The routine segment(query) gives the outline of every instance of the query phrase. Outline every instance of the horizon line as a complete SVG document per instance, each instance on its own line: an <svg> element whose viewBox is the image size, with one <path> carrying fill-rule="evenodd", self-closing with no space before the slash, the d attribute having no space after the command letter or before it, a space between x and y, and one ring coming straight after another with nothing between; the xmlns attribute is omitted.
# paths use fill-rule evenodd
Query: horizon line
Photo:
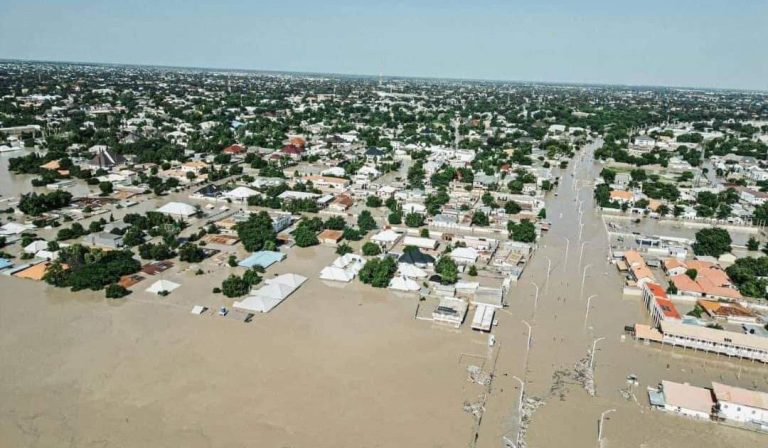
<svg viewBox="0 0 768 448"><path fill-rule="evenodd" d="M403 75L396 75L326 72L302 70L298 71L274 69L255 69L212 67L201 67L190 65L168 65L141 63L78 61L34 59L0 58L0 63L13 62L40 64L80 65L103 66L138 67L166 69L182 69L187 70L243 72L300 75L306 76L317 75L345 77L378 78L447 81L478 82L558 86L591 87L642 88L676 90L718 91L759 94L768 95L768 89L717 87L673 86L667 85L585 82L559 81L544 81L480 78L467 78Z"/></svg>

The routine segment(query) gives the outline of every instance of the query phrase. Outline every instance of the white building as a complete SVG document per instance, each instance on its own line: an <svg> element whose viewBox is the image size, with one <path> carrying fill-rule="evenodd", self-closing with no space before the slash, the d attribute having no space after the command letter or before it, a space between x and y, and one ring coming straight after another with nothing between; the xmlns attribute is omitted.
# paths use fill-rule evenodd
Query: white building
<svg viewBox="0 0 768 448"><path fill-rule="evenodd" d="M764 430L768 429L768 393L745 389L713 382L713 389L715 397L718 403L718 415L724 419L736 422L757 425L760 429Z"/></svg>

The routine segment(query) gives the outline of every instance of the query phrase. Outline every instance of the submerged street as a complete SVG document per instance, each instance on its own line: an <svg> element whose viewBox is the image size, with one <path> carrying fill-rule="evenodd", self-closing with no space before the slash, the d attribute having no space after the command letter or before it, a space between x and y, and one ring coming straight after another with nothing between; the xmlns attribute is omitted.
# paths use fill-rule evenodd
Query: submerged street
<svg viewBox="0 0 768 448"><path fill-rule="evenodd" d="M647 315L638 296L622 296L623 277L608 260L609 246L606 230L592 200L593 180L602 168L590 155L602 142L598 141L581 151L563 173L557 191L547 196L547 213L552 229L540 239L537 252L518 283L511 290L508 297L509 306L500 316L495 335L501 346L493 388L476 446L491 447L504 446L503 440L516 441L518 428L519 378L525 382L524 399L535 398L545 401L534 413L523 440L530 447L597 446L598 420L606 410L603 432L603 446L676 446L683 441L688 446L757 446L763 436L706 422L697 422L651 411L647 403L646 386L654 386L664 379L706 385L713 380L752 387L753 383L762 388L768 385L764 366L730 360L708 355L639 344L630 337L622 338L624 326L647 321ZM596 347L594 362L596 396L592 397L577 380L576 364L583 360L586 364L593 343ZM636 374L640 383L629 391L626 377ZM531 325L530 350L526 352L528 333L526 322ZM629 398L623 396L621 389L627 390Z"/></svg>

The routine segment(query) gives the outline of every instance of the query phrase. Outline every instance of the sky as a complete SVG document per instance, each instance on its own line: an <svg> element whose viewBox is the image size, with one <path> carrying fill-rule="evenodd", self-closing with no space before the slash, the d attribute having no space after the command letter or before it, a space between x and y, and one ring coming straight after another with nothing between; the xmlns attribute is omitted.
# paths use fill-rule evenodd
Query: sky
<svg viewBox="0 0 768 448"><path fill-rule="evenodd" d="M57 61L136 64L329 73L546 82L704 87L768 90L768 0L579 0L413 0L409 1L329 0L98 0L0 0L0 58Z"/></svg>

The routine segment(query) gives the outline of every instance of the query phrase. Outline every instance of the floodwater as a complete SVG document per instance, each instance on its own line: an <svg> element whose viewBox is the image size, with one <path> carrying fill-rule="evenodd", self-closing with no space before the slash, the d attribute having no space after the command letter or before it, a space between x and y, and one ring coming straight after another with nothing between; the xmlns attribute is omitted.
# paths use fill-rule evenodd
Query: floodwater
<svg viewBox="0 0 768 448"><path fill-rule="evenodd" d="M267 273L300 272L311 277L300 289L268 315L259 315L249 324L211 314L195 316L188 313L196 303L215 309L232 301L210 292L228 273L229 267L211 268L212 272L198 277L181 269L164 272L163 278L184 284L165 299L143 292L155 278L138 283L129 299L107 302L100 293L70 293L38 283L10 278L1 278L6 295L0 301L0 435L0 446L152 446L184 447L318 446L464 446L471 440L474 420L461 406L484 392L480 386L467 382L466 365L482 365L487 353L486 336L439 327L413 318L418 299L370 289L355 282L345 286L327 284L315 278L320 268L334 259L333 249L323 247L291 251L288 259Z"/></svg>
<svg viewBox="0 0 768 448"><path fill-rule="evenodd" d="M34 149L25 148L18 151L8 152L0 154L0 201L9 200L17 200L21 194L35 191L39 193L44 192L51 192L45 187L32 187L31 180L38 176L23 174L13 174L8 171L9 159L27 155L36 152L45 152ZM87 196L91 191L90 187L80 180L73 186L64 190L73 194L74 197ZM3 204L0 208L6 208Z"/></svg>
<svg viewBox="0 0 768 448"><path fill-rule="evenodd" d="M548 214L553 226L518 285L509 293L509 308L497 314L496 347L488 349L486 336L471 331L467 322L458 330L415 319L418 298L370 288L355 281L347 285L319 281L316 274L336 257L331 248L290 249L286 260L268 269L266 276L292 271L310 278L302 287L269 314L256 316L250 324L210 312L200 317L189 314L193 305L231 306L232 300L210 292L233 270L208 260L199 265L206 273L197 277L185 262L158 276L183 285L164 299L144 292L156 277L137 284L127 299L107 301L101 292L72 293L30 281L0 276L0 446L51 447L163 446L172 447L501 447L504 435L514 441L517 429L519 385L513 375L525 381L525 398L540 397L545 403L534 413L524 439L528 447L595 447L599 413L616 408L604 422L604 447L716 447L765 446L768 436L653 412L648 407L645 388L666 379L706 386L713 380L768 391L765 366L622 340L623 325L647 320L638 299L621 295L621 277L606 261L608 239L600 217L593 212L590 188L578 191L583 202L585 287L581 293L579 215L570 168L563 176L558 197L549 197ZM566 375L600 336L594 363L597 395L592 397ZM489 388L467 381L467 367L474 364L495 375ZM592 180L596 169L587 153L575 166L577 179ZM636 374L640 382L629 401L620 393L628 374ZM464 410L465 403L485 405L481 423ZM149 209L176 197L148 200L136 209ZM532 345L526 355L527 331L523 319L532 326ZM585 325L586 297L595 294ZM115 217L138 210L115 210ZM539 288L538 306L535 299L535 282Z"/></svg>
<svg viewBox="0 0 768 448"><path fill-rule="evenodd" d="M525 381L525 397L542 399L545 403L534 412L524 439L528 447L597 447L598 420L603 410L616 409L605 417L603 447L716 447L761 446L768 443L768 437L707 422L697 422L650 410L645 389L665 379L709 387L712 380L768 391L768 371L764 366L654 345L643 345L622 336L624 325L648 321L639 297L621 296L622 278L607 260L608 240L602 220L593 208L591 188L573 189L576 179L582 185L594 177L600 167L592 162L589 149L575 164L575 179L565 172L557 196L548 197L547 213L553 224L552 229L544 238L534 259L515 288L510 293L508 314L504 313L496 335L502 347L497 367L494 390L482 423L478 447L499 447L502 435L515 441L517 429L519 385L511 376L517 376ZM577 363L586 356L596 338L605 338L598 341L594 360L596 397L589 396L584 387L570 375ZM522 320L532 325L532 344L526 359L527 328ZM629 391L626 379L629 374L637 375L640 384ZM584 230L580 244L579 207L577 200L582 200ZM535 305L536 283L539 288L538 306ZM587 316L587 298L593 295L589 311ZM583 242L584 248L581 268L579 260ZM629 400L620 392L627 389ZM551 259L551 274L546 278Z"/></svg>

